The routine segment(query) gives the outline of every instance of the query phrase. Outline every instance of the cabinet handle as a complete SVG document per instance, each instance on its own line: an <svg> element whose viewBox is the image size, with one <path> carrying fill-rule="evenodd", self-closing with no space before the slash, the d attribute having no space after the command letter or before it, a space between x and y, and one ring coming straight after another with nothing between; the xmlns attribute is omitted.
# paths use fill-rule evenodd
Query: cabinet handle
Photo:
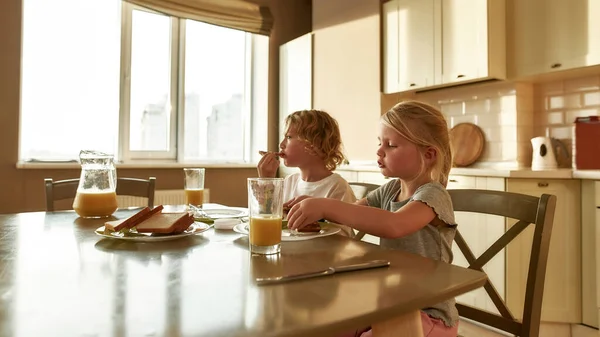
<svg viewBox="0 0 600 337"><path fill-rule="evenodd" d="M413 87L417 85L414 83L410 83L410 85L408 86Z"/></svg>
<svg viewBox="0 0 600 337"><path fill-rule="evenodd" d="M555 63L551 65L552 70L553 69L559 68L563 65L560 63Z"/></svg>
<svg viewBox="0 0 600 337"><path fill-rule="evenodd" d="M456 78L462 78L466 76L464 74L460 74L456 76L458 77Z"/></svg>
<svg viewBox="0 0 600 337"><path fill-rule="evenodd" d="M453 182L454 183L459 182L455 179L450 179L449 182Z"/></svg>
<svg viewBox="0 0 600 337"><path fill-rule="evenodd" d="M549 185L549 183L547 182L539 182L538 185L538 187L544 188L542 187L548 187Z"/></svg>

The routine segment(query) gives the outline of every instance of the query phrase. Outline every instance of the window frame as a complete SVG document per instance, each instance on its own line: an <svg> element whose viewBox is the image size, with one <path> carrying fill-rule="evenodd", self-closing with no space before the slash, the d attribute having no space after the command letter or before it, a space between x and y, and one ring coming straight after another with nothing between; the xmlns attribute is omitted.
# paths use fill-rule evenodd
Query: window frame
<svg viewBox="0 0 600 337"><path fill-rule="evenodd" d="M255 38L251 33L245 33L245 60L244 87L242 109L243 151L241 160L228 160L204 158L199 160L184 159L185 144L184 140L185 108L185 77L186 23L187 19L170 17L171 27L171 73L170 104L169 151L134 151L130 149L129 139L130 133L131 65L132 43L132 14L134 10L144 11L160 15L165 15L127 2L122 2L121 43L120 98L118 153L117 157L120 163L133 163L147 161L158 163L221 164L249 164L258 160L257 154L261 145L266 148L266 136L263 141L254 137L252 131L257 122L257 116L253 114L255 98L258 90L254 85L255 67L255 58L257 54ZM266 99L268 102L268 90L265 86Z"/></svg>
<svg viewBox="0 0 600 337"><path fill-rule="evenodd" d="M179 48L180 28L180 19L173 17L169 17L171 29L170 36L171 36L170 47L171 51L170 64L170 80L169 101L170 105L169 114L169 149L166 151L135 151L130 149L130 124L131 116L130 112L131 98L131 71L133 16L133 10L143 11L159 15L163 14L123 1L122 3L121 44L120 96L119 107L120 105L119 122L119 138L118 142L119 150L118 157L121 162L129 162L138 160L177 161L177 140L178 134L177 121L179 113L177 95L179 89L178 74L180 63L180 52Z"/></svg>

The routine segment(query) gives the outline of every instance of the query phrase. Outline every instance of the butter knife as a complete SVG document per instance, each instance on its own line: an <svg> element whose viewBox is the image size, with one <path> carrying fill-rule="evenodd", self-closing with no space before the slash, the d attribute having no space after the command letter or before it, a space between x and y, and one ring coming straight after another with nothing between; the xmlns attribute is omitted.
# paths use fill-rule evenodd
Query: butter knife
<svg viewBox="0 0 600 337"><path fill-rule="evenodd" d="M338 273L375 268L386 267L390 265L390 262L386 260L374 260L363 263L345 265L328 267L328 268L312 272L307 272L276 277L256 278L256 283L259 285L273 284L286 282L322 276L331 275Z"/></svg>

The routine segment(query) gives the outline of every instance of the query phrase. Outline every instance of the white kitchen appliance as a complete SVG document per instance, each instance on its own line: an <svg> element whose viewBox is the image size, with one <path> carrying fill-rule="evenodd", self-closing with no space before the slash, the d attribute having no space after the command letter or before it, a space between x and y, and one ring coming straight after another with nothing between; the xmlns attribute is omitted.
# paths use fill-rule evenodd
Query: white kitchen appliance
<svg viewBox="0 0 600 337"><path fill-rule="evenodd" d="M557 169L558 165L557 160L557 151L563 151L564 157L568 155L566 147L562 142L557 139L549 137L536 137L531 139L533 150L531 169L536 171L539 170L548 170Z"/></svg>

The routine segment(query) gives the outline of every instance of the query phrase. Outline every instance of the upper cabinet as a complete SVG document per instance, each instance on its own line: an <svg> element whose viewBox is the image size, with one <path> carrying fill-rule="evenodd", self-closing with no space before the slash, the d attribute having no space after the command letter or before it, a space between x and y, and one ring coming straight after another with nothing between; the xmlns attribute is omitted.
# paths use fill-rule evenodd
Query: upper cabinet
<svg viewBox="0 0 600 337"><path fill-rule="evenodd" d="M384 65L384 91L388 93L420 88L433 85L435 81L434 63L435 57L434 38L435 40L434 0L393 0L384 3L382 16L384 41L383 45Z"/></svg>
<svg viewBox="0 0 600 337"><path fill-rule="evenodd" d="M509 0L507 11L508 32L510 43L508 47L509 65L509 76L514 77L521 77L600 64L600 20L597 19L600 14L600 0L529 0L525 1L517 0Z"/></svg>
<svg viewBox="0 0 600 337"><path fill-rule="evenodd" d="M390 93L492 78L505 79L505 0L392 0L383 4L382 16L383 48L383 92Z"/></svg>
<svg viewBox="0 0 600 337"><path fill-rule="evenodd" d="M505 47L505 10L504 1L493 0L489 1L455 0L442 0L441 13L441 32L442 84L490 78L501 79L505 77L506 70Z"/></svg>

